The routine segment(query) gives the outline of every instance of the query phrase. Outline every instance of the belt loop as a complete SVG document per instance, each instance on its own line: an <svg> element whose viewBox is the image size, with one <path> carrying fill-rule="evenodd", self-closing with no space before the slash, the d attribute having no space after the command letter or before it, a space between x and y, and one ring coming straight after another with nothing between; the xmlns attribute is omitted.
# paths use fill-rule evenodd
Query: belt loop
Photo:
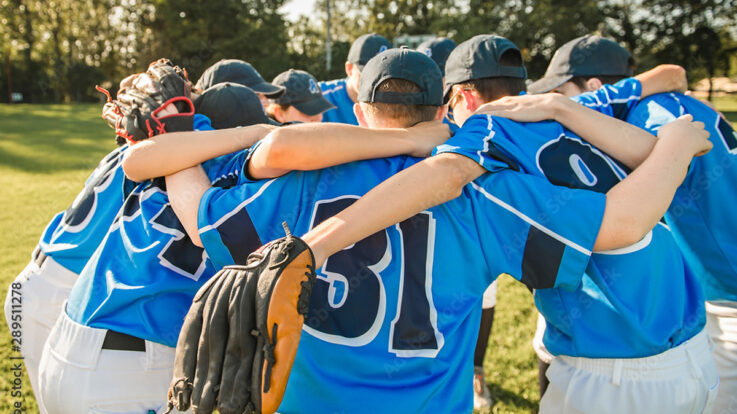
<svg viewBox="0 0 737 414"><path fill-rule="evenodd" d="M623 361L620 359L615 359L614 364L612 378L612 383L615 385L619 386L621 382L621 380L623 369Z"/></svg>
<svg viewBox="0 0 737 414"><path fill-rule="evenodd" d="M699 366L696 362L691 350L690 350L687 346L685 350L692 374L692 376L696 379L701 379L703 375L700 367Z"/></svg>

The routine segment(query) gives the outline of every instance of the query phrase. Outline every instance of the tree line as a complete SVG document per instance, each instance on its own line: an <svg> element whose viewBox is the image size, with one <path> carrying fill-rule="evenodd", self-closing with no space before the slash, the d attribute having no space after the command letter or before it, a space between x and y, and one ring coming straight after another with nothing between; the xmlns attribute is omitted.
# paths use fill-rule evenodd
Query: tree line
<svg viewBox="0 0 737 414"><path fill-rule="evenodd" d="M326 66L327 0L318 0L312 13L295 21L286 20L284 9L289 0L210 0L203 2L175 0L0 0L0 103L11 100L10 91L22 94L24 102L80 102L100 99L93 86L101 83L114 88L118 80L130 73L144 69L147 62L164 55L187 69L191 79L196 80L205 68L222 58L239 58L250 62L268 79L291 67L307 70L321 80L344 76L343 64L352 40L362 33L376 32L392 40L401 35L437 34L460 42L478 33L492 33L508 37L521 48L531 79L542 75L554 51L568 40L591 32L617 40L632 52L641 71L662 63L677 63L687 68L691 80L737 74L737 0L476 0L454 1L418 0L330 0L331 67Z"/></svg>

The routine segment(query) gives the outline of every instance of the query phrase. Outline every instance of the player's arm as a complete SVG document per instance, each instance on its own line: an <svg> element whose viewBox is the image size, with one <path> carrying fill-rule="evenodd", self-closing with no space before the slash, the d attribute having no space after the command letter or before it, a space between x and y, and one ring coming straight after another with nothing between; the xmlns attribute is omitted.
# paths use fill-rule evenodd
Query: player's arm
<svg viewBox="0 0 737 414"><path fill-rule="evenodd" d="M253 179L273 178L294 170L314 170L359 160L388 157L404 154L418 156L428 156L433 148L448 139L450 135L448 126L439 121L421 123L409 128L391 128L371 129L352 125L331 123L307 123L276 129L269 133L254 151L248 163L249 174Z"/></svg>
<svg viewBox="0 0 737 414"><path fill-rule="evenodd" d="M579 104L563 95L555 93L546 94L507 97L482 105L475 113L502 117L521 122L536 122L550 119L558 122L595 146L621 162L629 168L634 169L644 161L655 145L656 137L639 128Z"/></svg>
<svg viewBox="0 0 737 414"><path fill-rule="evenodd" d="M203 246L198 230L198 207L203 195L211 188L211 183L201 166L197 165L183 170L165 177L169 201L172 208L179 219L190 238L193 244L199 247Z"/></svg>
<svg viewBox="0 0 737 414"><path fill-rule="evenodd" d="M640 82L642 87L641 94L643 98L657 93L674 92L685 92L688 87L686 71L683 67L671 64L662 64L650 70L637 75L634 78Z"/></svg>
<svg viewBox="0 0 737 414"><path fill-rule="evenodd" d="M449 153L430 157L394 175L367 193L360 199L337 215L327 219L302 237L313 250L318 267L329 256L380 230L400 222L426 209L458 197L465 185L485 172L484 168L465 156Z"/></svg>
<svg viewBox="0 0 737 414"><path fill-rule="evenodd" d="M318 266L332 254L382 229L406 219L430 207L447 201L459 195L464 185L481 175L484 171L475 161L465 156L453 154L442 154L423 161L389 178L342 212L320 224L302 237L313 250ZM660 138L650 157L634 172L607 193L605 210L600 230L594 246L595 251L608 250L625 247L638 241L654 227L669 205L676 189L683 179L692 156L711 148L702 125L690 122L690 115L662 129L659 134Z"/></svg>
<svg viewBox="0 0 737 414"><path fill-rule="evenodd" d="M638 241L650 230L654 227L670 206L675 192L685 178L691 159L695 156L702 155L710 150L712 145L708 139L709 133L705 131L702 122L691 122L691 115L685 115L660 129L658 136L658 140L648 158L624 180L607 192L606 208L599 236L594 247L598 251L620 248ZM619 241L627 241L622 246Z"/></svg>
<svg viewBox="0 0 737 414"><path fill-rule="evenodd" d="M160 135L140 142L130 147L123 162L123 169L128 178L135 181L141 181L156 177L166 176L201 163L208 160L249 147L261 139L275 127L268 125L253 125L248 127L208 131L174 132Z"/></svg>

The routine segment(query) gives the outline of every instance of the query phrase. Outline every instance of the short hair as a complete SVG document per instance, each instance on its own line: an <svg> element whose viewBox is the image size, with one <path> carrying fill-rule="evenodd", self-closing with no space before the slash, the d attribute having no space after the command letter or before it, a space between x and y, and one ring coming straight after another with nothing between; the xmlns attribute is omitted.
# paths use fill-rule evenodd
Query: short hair
<svg viewBox="0 0 737 414"><path fill-rule="evenodd" d="M422 122L430 121L434 119L439 106L430 105L412 104L383 103L379 102L364 102L367 114L373 117L389 118L397 121L403 125L408 127L416 124ZM408 80L396 78L392 78L383 81L378 85L377 91L383 92L408 93L418 93L422 91L416 83Z"/></svg>
<svg viewBox="0 0 737 414"><path fill-rule="evenodd" d="M600 80L604 84L614 84L618 82L623 79L627 78L629 76L619 75L605 75L601 76L576 76L570 79L569 81L575 84L579 89L583 90L587 90L587 84L588 80L592 78L596 78Z"/></svg>
<svg viewBox="0 0 737 414"><path fill-rule="evenodd" d="M275 108L278 107L283 111L289 110L288 109L292 106L289 104L279 104L274 102L270 102L270 104L265 108L265 112L266 112L268 116L274 120L276 120L275 112Z"/></svg>
<svg viewBox="0 0 737 414"><path fill-rule="evenodd" d="M471 88L477 91L482 98L488 102L507 96L514 96L526 91L526 84L525 79L512 77L491 77L487 78L475 79L457 84L462 88ZM503 53L499 61L500 66L523 67L523 62L519 50L511 49Z"/></svg>

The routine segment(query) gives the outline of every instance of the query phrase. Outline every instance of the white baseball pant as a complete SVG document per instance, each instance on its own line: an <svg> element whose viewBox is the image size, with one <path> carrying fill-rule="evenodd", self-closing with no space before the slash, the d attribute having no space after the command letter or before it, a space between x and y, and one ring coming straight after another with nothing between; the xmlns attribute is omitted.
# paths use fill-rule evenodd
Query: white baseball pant
<svg viewBox="0 0 737 414"><path fill-rule="evenodd" d="M50 257L46 257L40 268L35 261L31 261L13 281L6 297L4 308L7 322L12 331L15 327L19 328L21 351L34 394L38 403L40 412L45 414L41 400L38 382L39 365L44 344L49 335L52 327L62 312L63 306L77 278L76 274L61 266ZM20 296L14 293L20 290Z"/></svg>
<svg viewBox="0 0 737 414"><path fill-rule="evenodd" d="M588 413L607 414L624 413L628 414L649 413L688 414L711 413L719 386L719 378L712 354L712 346L707 334L704 330L684 343L660 354L649 357L626 359L594 359L559 355L553 359L547 373L550 384L541 401L540 414L564 413L571 414Z"/></svg>
<svg viewBox="0 0 737 414"><path fill-rule="evenodd" d="M167 392L173 373L175 348L145 340L145 351L128 351L101 349L108 331L81 325L73 321L63 312L54 327L45 346L40 367L39 384L43 402L48 414L107 413L125 414L130 413L162 413L166 410Z"/></svg>
<svg viewBox="0 0 737 414"><path fill-rule="evenodd" d="M737 413L737 302L725 301L706 302L707 322L707 331L714 344L714 358L720 377L719 392L714 407L714 414L720 414Z"/></svg>

